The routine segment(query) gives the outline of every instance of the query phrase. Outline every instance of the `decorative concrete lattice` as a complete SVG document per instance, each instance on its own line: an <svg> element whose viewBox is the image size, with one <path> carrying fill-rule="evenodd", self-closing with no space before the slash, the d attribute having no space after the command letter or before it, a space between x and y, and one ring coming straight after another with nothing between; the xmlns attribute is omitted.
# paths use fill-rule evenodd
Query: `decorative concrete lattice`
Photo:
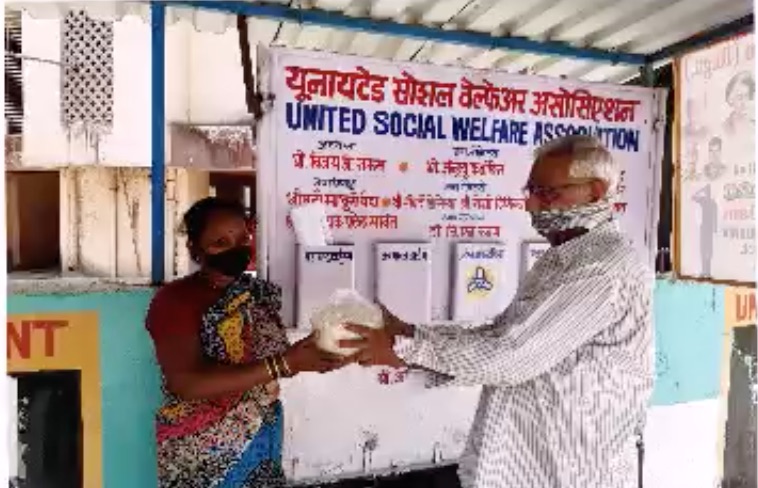
<svg viewBox="0 0 758 488"><path fill-rule="evenodd" d="M113 54L114 35L112 22L93 20L83 11L70 11L63 21L62 50L62 109L63 123L69 130L82 131L88 135L97 137L111 130L113 123L114 90L113 81L114 77Z"/></svg>

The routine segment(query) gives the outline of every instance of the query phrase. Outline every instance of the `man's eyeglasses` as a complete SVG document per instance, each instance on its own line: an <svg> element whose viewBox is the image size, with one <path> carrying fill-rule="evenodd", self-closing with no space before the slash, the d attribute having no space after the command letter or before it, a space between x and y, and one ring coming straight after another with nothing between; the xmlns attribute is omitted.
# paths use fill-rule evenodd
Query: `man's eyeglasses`
<svg viewBox="0 0 758 488"><path fill-rule="evenodd" d="M558 199L563 191L567 189L587 184L585 181L580 183L574 183L552 187L544 186L528 183L522 190L525 198L528 199L532 197L536 198L546 203L550 203Z"/></svg>

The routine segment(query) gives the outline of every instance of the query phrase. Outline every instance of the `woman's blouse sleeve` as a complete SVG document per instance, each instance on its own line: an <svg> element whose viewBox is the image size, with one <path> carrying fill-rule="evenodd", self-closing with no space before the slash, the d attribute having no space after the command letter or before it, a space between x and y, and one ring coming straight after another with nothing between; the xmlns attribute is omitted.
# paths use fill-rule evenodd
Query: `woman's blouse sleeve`
<svg viewBox="0 0 758 488"><path fill-rule="evenodd" d="M154 341L199 334L202 314L194 305L192 297L182 295L170 287L165 287L156 293L149 307L146 320L146 326Z"/></svg>

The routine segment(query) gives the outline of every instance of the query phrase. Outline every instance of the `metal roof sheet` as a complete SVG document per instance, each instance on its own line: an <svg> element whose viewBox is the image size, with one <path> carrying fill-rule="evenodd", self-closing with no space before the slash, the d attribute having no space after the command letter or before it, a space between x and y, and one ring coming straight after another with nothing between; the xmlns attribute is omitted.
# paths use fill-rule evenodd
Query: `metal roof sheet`
<svg viewBox="0 0 758 488"><path fill-rule="evenodd" d="M249 1L253 4L286 7L305 12L314 10L338 13L360 20L391 21L404 26L422 26L439 28L447 31L483 33L495 39L513 35L533 41L559 41L578 48L597 48L618 53L649 54L714 27L751 15L753 11L753 0L276 0L264 2ZM511 50L398 37L370 32L357 32L353 30L262 18L249 18L251 43L436 64L464 66L587 80L620 83L637 75L639 67ZM23 8L35 17L54 17L71 8L85 8L93 17L115 19L128 15L149 16L149 4L142 2L80 2L7 2L9 8ZM219 32L235 26L235 16L227 13L170 6L167 15L169 22L184 19L193 23L198 30ZM206 2L217 6L225 2Z"/></svg>

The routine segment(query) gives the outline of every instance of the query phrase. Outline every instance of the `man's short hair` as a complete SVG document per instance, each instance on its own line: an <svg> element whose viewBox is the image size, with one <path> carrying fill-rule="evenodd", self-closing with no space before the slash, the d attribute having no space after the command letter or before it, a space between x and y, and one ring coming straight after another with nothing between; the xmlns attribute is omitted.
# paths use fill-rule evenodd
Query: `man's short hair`
<svg viewBox="0 0 758 488"><path fill-rule="evenodd" d="M570 155L572 160L569 171L570 176L574 178L595 178L605 181L608 186L608 196L612 196L616 193L620 178L621 168L612 155L599 138L587 135L575 134L552 139L535 150L535 162L549 156Z"/></svg>

